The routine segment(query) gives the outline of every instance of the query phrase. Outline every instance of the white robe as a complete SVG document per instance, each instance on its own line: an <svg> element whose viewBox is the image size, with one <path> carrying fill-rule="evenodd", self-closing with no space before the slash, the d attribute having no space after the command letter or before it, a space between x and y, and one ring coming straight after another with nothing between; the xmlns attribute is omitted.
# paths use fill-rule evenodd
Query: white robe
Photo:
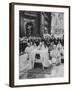
<svg viewBox="0 0 72 90"><path fill-rule="evenodd" d="M61 56L59 51L57 50L59 49L54 49L56 50L52 50L50 54L52 57L52 63L56 63L56 64L62 61L59 60L61 60Z"/></svg>
<svg viewBox="0 0 72 90"><path fill-rule="evenodd" d="M32 64L31 53L33 49L33 47L26 47L25 51L28 55L28 58L29 68L32 69Z"/></svg>

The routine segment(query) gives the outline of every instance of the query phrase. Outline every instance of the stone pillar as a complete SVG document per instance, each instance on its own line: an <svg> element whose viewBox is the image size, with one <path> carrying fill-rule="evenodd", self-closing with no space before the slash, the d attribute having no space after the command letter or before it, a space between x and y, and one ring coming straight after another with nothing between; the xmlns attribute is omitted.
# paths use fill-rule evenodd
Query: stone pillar
<svg viewBox="0 0 72 90"><path fill-rule="evenodd" d="M41 16L40 27L40 34L43 35L44 33L44 12L41 12Z"/></svg>

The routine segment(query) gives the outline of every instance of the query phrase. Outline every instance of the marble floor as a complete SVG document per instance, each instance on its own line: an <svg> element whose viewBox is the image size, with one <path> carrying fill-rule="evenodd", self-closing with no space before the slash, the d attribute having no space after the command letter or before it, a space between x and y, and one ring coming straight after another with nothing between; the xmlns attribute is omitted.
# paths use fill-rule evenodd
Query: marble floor
<svg viewBox="0 0 72 90"><path fill-rule="evenodd" d="M47 69L35 68L30 69L30 65L28 61L27 62L23 61L25 60L25 56L23 55L21 55L20 57L20 61L19 65L20 63L19 68L19 79L26 79L39 78L45 78L58 77L63 77L64 75L64 64L62 64L55 66L57 65L52 65L48 68Z"/></svg>

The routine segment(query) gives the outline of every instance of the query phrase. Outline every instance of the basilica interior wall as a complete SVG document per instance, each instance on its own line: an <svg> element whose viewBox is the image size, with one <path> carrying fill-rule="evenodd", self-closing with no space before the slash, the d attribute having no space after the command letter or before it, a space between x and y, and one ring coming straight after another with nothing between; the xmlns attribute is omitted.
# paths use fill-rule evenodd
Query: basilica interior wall
<svg viewBox="0 0 72 90"><path fill-rule="evenodd" d="M57 35L63 35L64 33L64 13L59 13L61 12L57 13L59 12L54 12L52 13L51 14L52 19L51 22L51 33Z"/></svg>
<svg viewBox="0 0 72 90"><path fill-rule="evenodd" d="M26 36L26 29L27 31L26 26L27 23L32 23L32 28L30 29L29 27L29 31L28 30L27 35L29 33L29 35L34 36L41 36L43 34L51 34L60 35L64 33L64 13L59 13L61 12L57 13L59 12L41 12L27 11L22 11L21 10L19 19L20 25L19 23L20 27L19 25L20 33L20 37L22 37ZM33 31L30 31L31 30Z"/></svg>

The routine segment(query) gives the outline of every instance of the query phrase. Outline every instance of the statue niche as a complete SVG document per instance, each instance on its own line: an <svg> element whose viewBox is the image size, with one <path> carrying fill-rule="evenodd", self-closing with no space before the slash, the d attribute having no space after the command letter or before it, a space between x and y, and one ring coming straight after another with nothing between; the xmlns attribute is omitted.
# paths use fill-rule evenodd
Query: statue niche
<svg viewBox="0 0 72 90"><path fill-rule="evenodd" d="M28 22L26 25L26 36L28 37L32 36L33 26L32 22Z"/></svg>

